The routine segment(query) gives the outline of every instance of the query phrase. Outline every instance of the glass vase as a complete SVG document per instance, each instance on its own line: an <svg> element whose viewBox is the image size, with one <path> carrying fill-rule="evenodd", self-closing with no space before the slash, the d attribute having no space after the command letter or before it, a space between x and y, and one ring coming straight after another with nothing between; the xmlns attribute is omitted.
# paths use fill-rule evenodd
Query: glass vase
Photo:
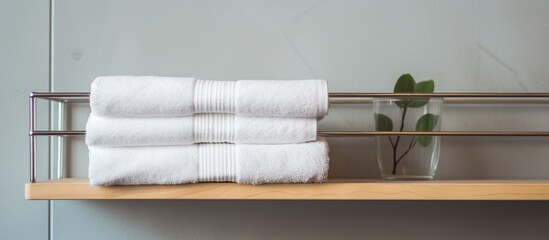
<svg viewBox="0 0 549 240"><path fill-rule="evenodd" d="M439 159L440 147L440 136L395 135L390 136L376 136L377 144L377 156L382 178L386 180L429 180L434 178L435 173ZM443 100L439 98L421 99L373 99L373 106L375 126L377 131L440 131Z"/></svg>

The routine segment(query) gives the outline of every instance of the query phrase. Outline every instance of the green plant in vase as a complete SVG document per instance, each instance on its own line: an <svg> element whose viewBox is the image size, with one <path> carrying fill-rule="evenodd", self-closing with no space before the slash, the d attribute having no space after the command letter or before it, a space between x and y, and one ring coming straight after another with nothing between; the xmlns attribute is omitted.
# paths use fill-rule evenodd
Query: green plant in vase
<svg viewBox="0 0 549 240"><path fill-rule="evenodd" d="M398 131L402 132L406 127L411 129L411 126L405 126L406 122L407 112L411 109L416 109L421 108L425 109L430 100L429 98L400 98L390 102L400 108L397 124L400 126L394 126L393 121L390 116L380 113L374 113L375 123L377 131ZM392 175L397 174L397 168L406 155L410 153L418 144L422 147L428 147L433 140L433 136L414 136L403 143L401 134L398 136L386 136L392 148ZM428 80L416 82L410 74L403 74L398 79L394 88L394 93L434 93L435 84L433 80ZM427 109L423 111L415 123L415 131L433 131L439 120L439 116L431 113L427 113Z"/></svg>

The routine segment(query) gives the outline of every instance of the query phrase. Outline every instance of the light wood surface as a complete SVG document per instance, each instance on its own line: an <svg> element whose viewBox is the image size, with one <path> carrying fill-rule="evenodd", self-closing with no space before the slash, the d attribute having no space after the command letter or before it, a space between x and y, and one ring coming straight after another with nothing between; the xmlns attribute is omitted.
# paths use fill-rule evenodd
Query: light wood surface
<svg viewBox="0 0 549 240"><path fill-rule="evenodd" d="M244 200L549 200L549 180L535 181L488 181L484 180L478 181L471 180L463 181L385 181L366 179L339 179L331 180L327 183L303 184L282 184L246 185L231 183L205 183L164 186L126 186L94 187L89 184L87 179L60 179L25 184L25 198L37 200L42 199L161 199L198 199L221 200L239 199Z"/></svg>

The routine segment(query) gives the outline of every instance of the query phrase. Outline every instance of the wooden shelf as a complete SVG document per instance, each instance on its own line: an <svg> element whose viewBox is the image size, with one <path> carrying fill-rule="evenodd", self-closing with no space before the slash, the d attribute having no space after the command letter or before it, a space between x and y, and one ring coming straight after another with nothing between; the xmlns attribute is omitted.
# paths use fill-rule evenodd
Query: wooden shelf
<svg viewBox="0 0 549 240"><path fill-rule="evenodd" d="M44 200L49 199L53 200L116 199L195 199L218 200L549 200L549 180L517 181L513 180L447 181L385 181L366 179L336 179L320 184L286 184L244 185L232 183L206 183L163 186L128 186L94 187L89 184L87 179L68 179L44 181L35 183L26 183L25 188L25 199Z"/></svg>

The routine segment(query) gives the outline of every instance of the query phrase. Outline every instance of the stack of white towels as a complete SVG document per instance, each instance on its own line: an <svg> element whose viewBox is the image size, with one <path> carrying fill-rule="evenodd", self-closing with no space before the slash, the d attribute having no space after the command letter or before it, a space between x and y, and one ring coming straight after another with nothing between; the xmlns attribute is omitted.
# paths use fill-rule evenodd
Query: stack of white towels
<svg viewBox="0 0 549 240"><path fill-rule="evenodd" d="M327 177L329 159L327 142L322 138L317 137L317 119L326 115L329 107L327 85L324 80L258 80L216 81L185 78L140 76L97 77L92 83L90 101L92 111L86 127L86 140L89 150L89 177L91 185L177 184L203 182L235 182L248 184L324 182Z"/></svg>

